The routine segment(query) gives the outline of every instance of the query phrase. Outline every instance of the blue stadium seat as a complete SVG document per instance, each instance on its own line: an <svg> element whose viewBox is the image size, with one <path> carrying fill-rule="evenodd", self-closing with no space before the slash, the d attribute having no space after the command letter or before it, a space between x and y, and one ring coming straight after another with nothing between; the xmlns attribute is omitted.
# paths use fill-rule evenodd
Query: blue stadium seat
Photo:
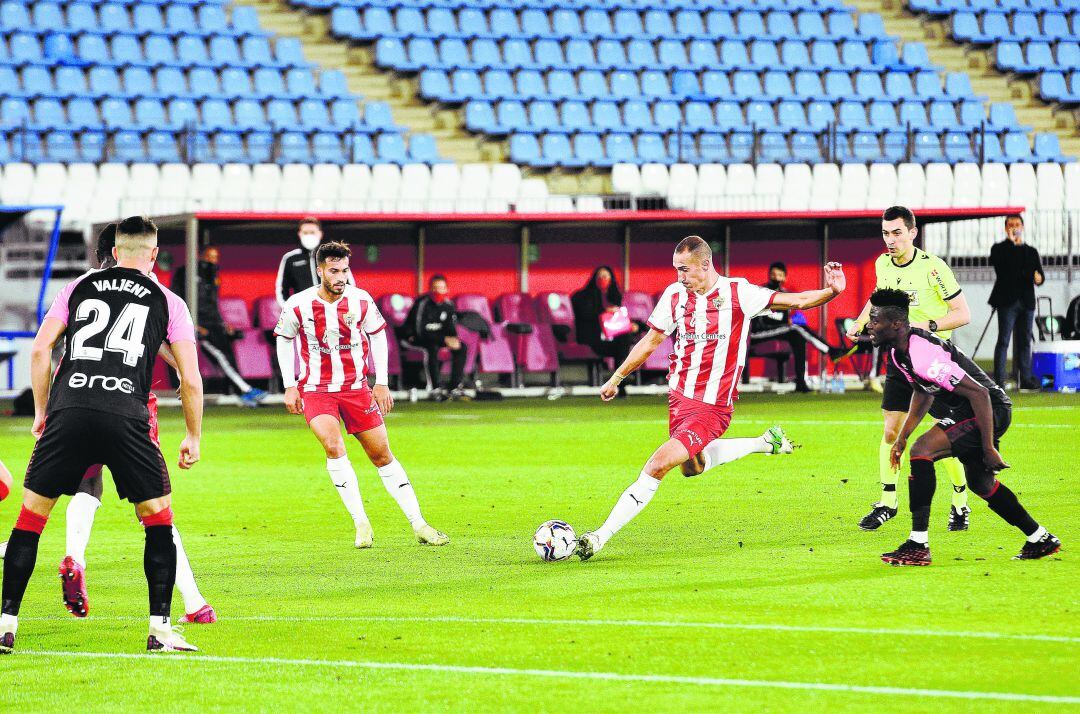
<svg viewBox="0 0 1080 714"><path fill-rule="evenodd" d="M455 16L449 8L443 7L431 7L426 10L425 17L425 24L428 32L435 37L444 37L450 39L459 39L459 29ZM473 28L468 34L475 31Z"/></svg>
<svg viewBox="0 0 1080 714"><path fill-rule="evenodd" d="M186 67L193 66L186 59L182 60L178 57L177 48L169 38L161 35L152 35L145 40L142 50L145 56L145 63L149 66L175 66ZM139 51L138 45L134 43L133 38L121 35L113 38L112 43L114 61L125 64L129 63L128 56ZM193 42L185 43L184 50L200 56L200 40L196 38L187 38ZM201 57L207 59L205 47L201 47ZM139 58L134 58L130 63L141 63ZM130 49L127 45L127 40L132 40L133 45Z"/></svg>
<svg viewBox="0 0 1080 714"><path fill-rule="evenodd" d="M806 114L802 103L789 100L779 102L777 106L777 124L784 129L794 129L805 128L807 124Z"/></svg>
<svg viewBox="0 0 1080 714"><path fill-rule="evenodd" d="M197 106L193 100L189 99L173 99L168 102L168 114L170 126L179 128L196 126L200 120Z"/></svg>
<svg viewBox="0 0 1080 714"><path fill-rule="evenodd" d="M387 103L379 101L374 101L365 103L364 112L364 120L365 124L371 127L387 130L395 130L397 126L393 119L391 108Z"/></svg>
<svg viewBox="0 0 1080 714"><path fill-rule="evenodd" d="M753 159L753 153L755 140L753 134L748 131L737 131L730 134L727 141L728 155L725 161L731 163L750 163Z"/></svg>
<svg viewBox="0 0 1080 714"><path fill-rule="evenodd" d="M505 126L526 128L539 132L547 132L570 131L571 127L560 122L558 110L553 102L547 101L534 101L529 104L527 116L523 105L517 102L508 102L520 108L520 119L514 118L509 114L505 115L514 123L504 122ZM586 111L584 105L580 103L567 102L564 106L575 104L579 105L582 111ZM586 113L585 120L587 125L588 118ZM500 112L500 118L504 116Z"/></svg>
<svg viewBox="0 0 1080 714"><path fill-rule="evenodd" d="M899 128L897 113L895 105L889 101L874 101L869 104L868 110L870 127L871 126L879 130L887 130Z"/></svg>
<svg viewBox="0 0 1080 714"><path fill-rule="evenodd" d="M56 90L51 73L44 66L28 66L22 70L22 95L29 97L52 97L57 96Z"/></svg>
<svg viewBox="0 0 1080 714"><path fill-rule="evenodd" d="M853 101L841 101L837 109L838 121L838 130L842 132L848 132L860 130L869 129L866 107L861 102Z"/></svg>
<svg viewBox="0 0 1080 714"><path fill-rule="evenodd" d="M971 87L969 75L965 73L955 72L946 73L945 82L945 93L949 96L955 99L961 99L974 98L974 93Z"/></svg>
<svg viewBox="0 0 1080 714"><path fill-rule="evenodd" d="M219 75L215 70L205 67L197 67L188 71L188 85L191 89L190 94L193 96L205 98L220 98L224 97L220 83Z"/></svg>
<svg viewBox="0 0 1080 714"><path fill-rule="evenodd" d="M978 42L982 41L983 34L979 24L978 18L974 12L959 12L952 17L950 22L952 37L958 40L968 42Z"/></svg>
<svg viewBox="0 0 1080 714"><path fill-rule="evenodd" d="M843 64L840 58L836 44L832 42L816 42L812 44L810 56L812 65L826 70L841 69L847 69Z"/></svg>
<svg viewBox="0 0 1080 714"><path fill-rule="evenodd" d="M830 71L825 74L824 89L824 96L835 101L855 99L858 96L853 87L851 77L847 72L839 71Z"/></svg>
<svg viewBox="0 0 1080 714"><path fill-rule="evenodd" d="M552 35L560 37L571 38L581 36L583 32L580 16L575 11L565 8L557 8L551 16ZM530 17L530 23L529 30L533 25L533 21ZM550 33L539 33L542 35Z"/></svg>
<svg viewBox="0 0 1080 714"><path fill-rule="evenodd" d="M544 11L534 8L530 8L523 10L520 16L522 33L525 37L534 38L548 36L553 34L548 15Z"/></svg>
<svg viewBox="0 0 1080 714"><path fill-rule="evenodd" d="M265 131L255 131L248 134L246 138L246 153L248 160L252 163L269 163L275 160L273 155L274 151L274 136L271 132ZM359 136L366 139L366 136L360 135Z"/></svg>
<svg viewBox="0 0 1080 714"><path fill-rule="evenodd" d="M716 103L714 108L715 118L715 126L722 130L726 130L744 127L749 123L744 116L742 111L738 103L731 101L721 101Z"/></svg>
<svg viewBox="0 0 1080 714"><path fill-rule="evenodd" d="M510 137L509 149L510 159L513 163L524 165L536 165L541 157L539 143L536 136L531 134L515 134Z"/></svg>
<svg viewBox="0 0 1080 714"><path fill-rule="evenodd" d="M1039 162L1051 162L1076 161L1071 157L1067 158L1062 156L1059 140L1057 135L1053 133L1037 133L1034 137L1034 152L1035 160Z"/></svg>
<svg viewBox="0 0 1080 714"><path fill-rule="evenodd" d="M613 31L616 36L625 38L644 37L646 36L640 15L636 11L624 9L621 9L616 11L613 17Z"/></svg>
<svg viewBox="0 0 1080 714"><path fill-rule="evenodd" d="M823 159L820 141L814 134L799 131L792 134L790 139L791 151L790 149L791 161L801 163L820 163Z"/></svg>
<svg viewBox="0 0 1080 714"><path fill-rule="evenodd" d="M653 122L654 126L663 131L669 131L678 129L683 124L683 119L682 112L678 103L671 101L660 101L653 105Z"/></svg>
<svg viewBox="0 0 1080 714"><path fill-rule="evenodd" d="M298 98L307 98L324 97L317 86L313 73L310 69L302 69L294 68L286 71L286 87L289 95Z"/></svg>
<svg viewBox="0 0 1080 714"><path fill-rule="evenodd" d="M1065 39L1072 38L1072 31L1069 26L1067 17L1065 14L1057 12L1047 12L1042 15L1042 36L1052 39Z"/></svg>
<svg viewBox="0 0 1080 714"><path fill-rule="evenodd" d="M883 157L882 146L877 134L873 132L867 132L863 131L850 134L849 141L841 143L841 155L840 160L846 162L850 161L863 163L880 161ZM850 154L844 154L843 149L847 148L847 143L850 143Z"/></svg>
<svg viewBox="0 0 1080 714"><path fill-rule="evenodd" d="M778 132L765 132L759 136L758 152L759 160L769 163L789 163L791 159L791 155L785 135Z"/></svg>
<svg viewBox="0 0 1080 714"><path fill-rule="evenodd" d="M831 102L819 100L809 102L807 106L807 126L814 131L820 131L831 125L836 123L836 114L834 106Z"/></svg>
<svg viewBox="0 0 1080 714"><path fill-rule="evenodd" d="M651 9L646 11L644 18L644 29L647 35L657 38L663 38L675 36L675 29L671 14L667 10Z"/></svg>
<svg viewBox="0 0 1080 714"><path fill-rule="evenodd" d="M899 106L899 119L902 126L910 126L916 129L923 128L929 126L929 122L926 111L925 105L919 101L902 101Z"/></svg>
<svg viewBox="0 0 1080 714"><path fill-rule="evenodd" d="M245 37L241 42L241 49L245 61L249 66L253 66L273 68L280 68L282 65L279 61L275 60L268 41L265 37Z"/></svg>
<svg viewBox="0 0 1080 714"><path fill-rule="evenodd" d="M443 101L449 101L454 92L451 87L450 80L445 71L439 70L425 70L420 73L419 78L418 90L421 97Z"/></svg>
<svg viewBox="0 0 1080 714"><path fill-rule="evenodd" d="M518 96L523 98L542 99L548 97L547 87L543 76L538 70L522 70L516 74L516 88Z"/></svg>
<svg viewBox="0 0 1080 714"><path fill-rule="evenodd" d="M578 73L578 94L583 97L588 98L600 98L608 96L610 90L603 74L595 70L586 70Z"/></svg>
<svg viewBox="0 0 1080 714"><path fill-rule="evenodd" d="M709 36L706 30L702 15L699 10L685 9L676 10L675 21L675 31L680 36L693 39L702 39Z"/></svg>
<svg viewBox="0 0 1080 714"><path fill-rule="evenodd" d="M122 97L128 98L132 96L122 88L119 75L114 68L107 67L91 67L88 75L89 83L89 92L91 96Z"/></svg>
<svg viewBox="0 0 1080 714"><path fill-rule="evenodd" d="M234 122L231 110L227 102L222 99L206 99L201 106L201 126L207 128L218 131L228 129L234 127Z"/></svg>
<svg viewBox="0 0 1080 714"><path fill-rule="evenodd" d="M241 130L247 130L260 129L267 126L266 116L261 103L252 99L242 99L235 102L233 106L236 127Z"/></svg>
<svg viewBox="0 0 1080 714"><path fill-rule="evenodd" d="M960 131L949 131L944 134L944 154L947 160L953 163L964 162L976 162L977 158L974 152L970 135L966 132Z"/></svg>
<svg viewBox="0 0 1080 714"><path fill-rule="evenodd" d="M0 125L7 126L20 126L25 125L30 122L31 118L30 105L25 99L8 97L0 100Z"/></svg>
<svg viewBox="0 0 1080 714"><path fill-rule="evenodd" d="M611 73L610 78L610 95L616 98L631 98L640 96L641 92L636 73L625 71L616 71Z"/></svg>
<svg viewBox="0 0 1080 714"><path fill-rule="evenodd" d="M593 56L593 47L583 40L570 40L565 54L561 44L553 39L540 39L535 44L534 49L530 51L528 43L524 40L509 41L503 45L504 61L510 66L533 69L565 69L571 67L597 66ZM583 45L572 49L569 45ZM573 57L575 61L568 61L567 57Z"/></svg>
<svg viewBox="0 0 1080 714"><path fill-rule="evenodd" d="M738 99L743 100L763 98L764 94L757 73L746 71L735 71L732 76L732 88L734 96Z"/></svg>
<svg viewBox="0 0 1080 714"><path fill-rule="evenodd" d="M1028 137L1026 134L1018 132L1008 132L1003 135L1003 152L1004 160L1009 163L1022 162L1032 162L1034 159Z"/></svg>
<svg viewBox="0 0 1080 714"><path fill-rule="evenodd" d="M85 97L71 99L67 105L68 124L71 128L79 130L95 128L101 125L102 119L93 100ZM124 107L119 111L123 113L122 117L130 118L130 108L126 101L120 100L112 100Z"/></svg>
<svg viewBox="0 0 1080 714"><path fill-rule="evenodd" d="M988 121L989 127L996 131L1019 131L1026 132L1032 128L1025 126L1020 126L1016 116L1014 108L1011 103L1006 102L1004 103L991 103L989 107L989 114Z"/></svg>
<svg viewBox="0 0 1080 714"><path fill-rule="evenodd" d="M331 124L329 113L326 103L321 100L307 99L300 102L298 110L300 125L308 129L316 129L326 127Z"/></svg>
<svg viewBox="0 0 1080 714"><path fill-rule="evenodd" d="M280 138L280 163L312 163L313 159L308 139L304 134L296 132L284 132ZM399 163L401 162L387 158L392 162Z"/></svg>
<svg viewBox="0 0 1080 714"><path fill-rule="evenodd" d="M981 100L964 100L959 103L959 121L962 126L971 127L979 127L987 118L985 106Z"/></svg>
<svg viewBox="0 0 1080 714"><path fill-rule="evenodd" d="M468 48L463 40L459 38L445 38L438 41L438 66L454 66L459 67L468 66L472 66L470 55Z"/></svg>
<svg viewBox="0 0 1080 714"><path fill-rule="evenodd" d="M752 65L748 54L746 45L742 41L732 40L726 40L721 43L720 50L720 66L725 69L735 69L758 70L761 68Z"/></svg>
<svg viewBox="0 0 1080 714"><path fill-rule="evenodd" d="M65 111L63 105L58 99L48 98L33 100L32 104L34 123L39 127L46 130L55 127L63 127L67 126L67 120Z"/></svg>
<svg viewBox="0 0 1080 714"><path fill-rule="evenodd" d="M341 138L338 134L329 132L316 132L311 139L313 160L318 163L339 164L344 163L345 156L343 151Z"/></svg>
<svg viewBox="0 0 1080 714"><path fill-rule="evenodd" d="M716 9L708 11L705 18L707 38L730 38L737 37L738 33L735 27L733 14L728 10L723 10Z"/></svg>
<svg viewBox="0 0 1080 714"><path fill-rule="evenodd" d="M828 16L828 28L830 36L836 39L854 39L861 36L866 37L866 33L861 33L855 26L854 15L845 10L830 13Z"/></svg>
<svg viewBox="0 0 1080 714"><path fill-rule="evenodd" d="M332 125L343 128L354 128L364 123L358 106L355 100L351 99L335 99L330 104L330 113Z"/></svg>
<svg viewBox="0 0 1080 714"><path fill-rule="evenodd" d="M499 134L503 133L503 128L496 120L493 107L489 102L474 100L466 103L464 110L464 123L466 130L476 133Z"/></svg>
<svg viewBox="0 0 1080 714"><path fill-rule="evenodd" d="M163 17L159 7L148 3L137 3L132 8L132 27L135 32L140 35L165 33L165 26Z"/></svg>
<svg viewBox="0 0 1080 714"><path fill-rule="evenodd" d="M932 99L945 96L942 88L941 81L936 72L930 71L919 71L914 74L915 93L921 98L926 99Z"/></svg>
<svg viewBox="0 0 1080 714"><path fill-rule="evenodd" d="M685 103L684 108L685 115L684 122L686 127L691 130L714 127L716 123L715 116L711 106L705 102L695 101Z"/></svg>
<svg viewBox="0 0 1080 714"><path fill-rule="evenodd" d="M822 85L820 76L817 72L805 71L795 72L794 85L794 94L802 99L815 99L824 95L824 89Z"/></svg>
<svg viewBox="0 0 1080 714"><path fill-rule="evenodd" d="M880 98L885 95L881 74L877 72L859 71L854 75L854 85L855 95L866 101L872 101Z"/></svg>
<svg viewBox="0 0 1080 714"><path fill-rule="evenodd" d="M26 5L20 2L3 2L0 6L0 27L9 29L24 28L29 27L33 24L30 17L30 12Z"/></svg>
<svg viewBox="0 0 1080 714"><path fill-rule="evenodd" d="M132 97L157 97L161 96L155 86L154 80L149 69L142 67L127 67L122 70L122 84L126 95ZM180 75L181 88L185 90L187 85L183 85L183 76Z"/></svg>
<svg viewBox="0 0 1080 714"><path fill-rule="evenodd" d="M503 37L510 39L520 39L524 37L516 14L511 9L505 8L495 8L490 11L489 19L491 32L496 36Z"/></svg>
<svg viewBox="0 0 1080 714"><path fill-rule="evenodd" d="M1033 39L1038 39L1044 36L1035 13L1019 12L1013 15L1011 33L1011 37L1024 40Z"/></svg>
<svg viewBox="0 0 1080 714"><path fill-rule="evenodd" d="M941 137L938 133L931 131L916 131L914 137L913 156L914 160L920 163L940 162L945 161L946 158L943 152Z"/></svg>
<svg viewBox="0 0 1080 714"><path fill-rule="evenodd" d="M573 141L573 155L575 165L582 165L610 166L613 162L605 156L604 147L598 134L590 133L581 133L574 136Z"/></svg>
<svg viewBox="0 0 1080 714"><path fill-rule="evenodd" d="M764 76L763 89L763 94L771 99L776 100L791 98L794 92L789 75L785 72L775 71L767 71Z"/></svg>
<svg viewBox="0 0 1080 714"><path fill-rule="evenodd" d="M646 70L640 74L641 88L641 95L652 98L668 98L672 97L672 90L667 77L666 73L656 70Z"/></svg>
<svg viewBox="0 0 1080 714"><path fill-rule="evenodd" d="M1056 62L1057 66L1067 69L1076 69L1080 68L1080 44L1074 41L1065 42L1057 42L1056 51Z"/></svg>
<svg viewBox="0 0 1080 714"><path fill-rule="evenodd" d="M254 84L254 91L256 95L269 98L283 97L288 95L282 75L278 70L269 68L261 68L255 71L253 76Z"/></svg>
<svg viewBox="0 0 1080 714"><path fill-rule="evenodd" d="M516 96L516 89L511 75L506 70L491 70L483 74L483 85L485 93L490 97L507 98ZM461 90L456 82L459 73L455 72L455 94ZM462 75L462 79L465 79L466 75Z"/></svg>
<svg viewBox="0 0 1080 714"><path fill-rule="evenodd" d="M234 32L239 36L262 36L267 33L262 29L257 10L253 7L233 5L231 15L232 27Z"/></svg>
<svg viewBox="0 0 1080 714"><path fill-rule="evenodd" d="M840 46L842 61L846 68L861 70L867 70L875 68L875 64L871 59L866 43L862 41L846 40Z"/></svg>
<svg viewBox="0 0 1080 714"><path fill-rule="evenodd" d="M612 128L617 129L621 126L632 131L647 131L655 129L652 118L652 114L647 103L641 100L631 100L624 103L622 110L622 114L621 121L617 122ZM618 112L616 108L616 116L618 116Z"/></svg>
<svg viewBox="0 0 1080 714"><path fill-rule="evenodd" d="M782 60L782 63L785 67L806 70L811 68L812 64L808 47L804 42L793 40L784 40L781 44L780 52ZM818 67L813 67L815 69L821 69Z"/></svg>
<svg viewBox="0 0 1080 714"><path fill-rule="evenodd" d="M266 103L265 109L268 121L272 126L278 129L295 130L300 128L300 123L297 116L296 107L290 100L282 99L273 99Z"/></svg>
<svg viewBox="0 0 1080 714"><path fill-rule="evenodd" d="M165 20L166 30L171 34L178 37L187 36L206 36L200 31L192 8L181 4L173 4L165 6Z"/></svg>
<svg viewBox="0 0 1080 714"><path fill-rule="evenodd" d="M20 32L16 32L10 36L8 41L9 53L9 58L16 64L22 64L38 62L43 59L43 53L41 45L37 38L33 35Z"/></svg>
<svg viewBox="0 0 1080 714"><path fill-rule="evenodd" d="M626 134L612 133L605 136L603 141L606 160L612 163L617 163L626 162L637 163L637 158L633 142L630 136Z"/></svg>
<svg viewBox="0 0 1080 714"><path fill-rule="evenodd" d="M36 2L33 6L31 12L31 18L33 25L42 28L60 28L64 27L65 23L62 10L58 4L50 2Z"/></svg>
<svg viewBox="0 0 1080 714"><path fill-rule="evenodd" d="M623 121L617 105L611 101L595 101L592 106L592 124L602 130L612 130L620 128Z"/></svg>
<svg viewBox="0 0 1080 714"><path fill-rule="evenodd" d="M672 69L685 67L689 64L689 60L685 45L680 41L667 39L660 41L659 46L657 62L652 65L640 65L643 66L658 66Z"/></svg>
<svg viewBox="0 0 1080 714"><path fill-rule="evenodd" d="M126 12L122 7L111 4L102 6L102 17L99 21L98 15L92 5L82 2L68 4L65 24L68 31L73 32L78 32L127 29L130 25ZM124 21L122 27L107 27L106 22L115 23L121 16Z"/></svg>
<svg viewBox="0 0 1080 714"><path fill-rule="evenodd" d="M690 43L688 60L689 66L701 68L711 67L719 64L719 56L714 42L703 40L694 40Z"/></svg>
<svg viewBox="0 0 1080 714"><path fill-rule="evenodd" d="M1038 93L1041 98L1047 101L1067 102L1070 101L1071 94L1067 84L1065 75L1060 72L1045 72L1040 75Z"/></svg>
<svg viewBox="0 0 1080 714"><path fill-rule="evenodd" d="M733 92L727 73L721 71L711 70L707 70L701 74L702 84L701 95L709 97L730 97Z"/></svg>
<svg viewBox="0 0 1080 714"><path fill-rule="evenodd" d="M672 92L675 97L698 97L702 95L702 87L697 74L689 71L675 71L672 76ZM724 83L728 82L725 74L717 72L715 74L723 78ZM728 85L728 90L730 93L730 85Z"/></svg>
<svg viewBox="0 0 1080 714"><path fill-rule="evenodd" d="M951 129L959 126L958 118L956 108L952 102L948 101L935 100L929 103L929 117L930 125L936 129Z"/></svg>
<svg viewBox="0 0 1080 714"><path fill-rule="evenodd" d="M662 135L655 133L642 133L637 135L636 146L637 159L642 162L651 163L670 163L670 159Z"/></svg>
<svg viewBox="0 0 1080 714"><path fill-rule="evenodd" d="M161 67L154 72L153 81L156 89L149 93L143 93L142 96L157 96L162 98L179 97L188 98L201 95L189 89L189 84L183 71L175 67ZM125 69L125 82L129 76L129 71ZM143 78L139 76L137 81L142 82Z"/></svg>
<svg viewBox="0 0 1080 714"><path fill-rule="evenodd" d="M911 80L909 76L901 72L888 72L885 76L885 91L887 96L895 100L903 100L911 97L913 92Z"/></svg>

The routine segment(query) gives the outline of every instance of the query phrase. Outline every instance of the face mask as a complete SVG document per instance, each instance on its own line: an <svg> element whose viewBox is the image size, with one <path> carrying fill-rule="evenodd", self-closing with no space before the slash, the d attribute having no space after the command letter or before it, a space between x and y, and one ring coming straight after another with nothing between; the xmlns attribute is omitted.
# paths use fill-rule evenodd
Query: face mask
<svg viewBox="0 0 1080 714"><path fill-rule="evenodd" d="M597 285L601 291L607 291L611 284L611 279L607 277L599 277L597 280Z"/></svg>
<svg viewBox="0 0 1080 714"><path fill-rule="evenodd" d="M302 234L298 237L303 248L309 251L314 251L319 246L320 238L312 234Z"/></svg>
<svg viewBox="0 0 1080 714"><path fill-rule="evenodd" d="M771 289L776 290L780 288L781 284L779 281L770 279L766 285Z"/></svg>

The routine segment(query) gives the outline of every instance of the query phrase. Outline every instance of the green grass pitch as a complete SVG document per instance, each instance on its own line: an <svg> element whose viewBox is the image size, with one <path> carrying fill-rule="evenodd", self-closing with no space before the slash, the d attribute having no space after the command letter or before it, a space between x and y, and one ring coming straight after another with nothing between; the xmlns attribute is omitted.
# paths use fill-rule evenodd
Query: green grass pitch
<svg viewBox="0 0 1080 714"><path fill-rule="evenodd" d="M1020 395L1002 451L1012 468L1002 475L1037 519L1064 541L1063 553L1044 561L1012 562L1024 539L974 498L971 531L945 532L950 487L941 475L930 528L934 564L928 568L889 568L877 556L902 542L909 527L903 478L901 514L876 533L861 533L855 524L877 497L876 456L881 426L876 394L743 397L728 435L751 437L780 422L803 447L788 457L753 456L689 480L672 471L649 507L590 562L542 563L532 550L531 531L548 517L568 520L579 532L596 527L666 433L666 405L659 397L637 397L607 405L596 399L434 405L400 403L388 420L392 448L408 471L428 520L453 538L447 548L420 547L356 442L348 443L375 532L375 548L355 551L351 523L325 473L322 451L301 420L269 406L256 411L214 408L206 416L202 463L189 473L173 469L175 516L201 588L219 615L218 625L186 627L200 654L144 656L146 603L141 529L108 483L88 552L91 617L77 622L62 608L56 568L64 550L64 498L44 532L38 566L23 605L16 655L0 658L0 711L78 711L628 711L1037 710L1080 704L1080 560L1080 502L1074 489L1080 454L1080 399L1065 395ZM0 454L20 482L32 445L29 420L9 420L0 432ZM162 414L163 449L172 463L183 429L178 410ZM0 530L6 535L15 518L21 487L0 508Z"/></svg>

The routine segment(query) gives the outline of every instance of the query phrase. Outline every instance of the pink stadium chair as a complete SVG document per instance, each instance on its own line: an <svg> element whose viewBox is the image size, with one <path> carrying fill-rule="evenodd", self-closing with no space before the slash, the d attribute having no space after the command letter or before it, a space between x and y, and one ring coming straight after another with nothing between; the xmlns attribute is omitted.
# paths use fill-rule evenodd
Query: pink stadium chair
<svg viewBox="0 0 1080 714"><path fill-rule="evenodd" d="M531 296L526 293L507 293L498 297L495 304L496 314L508 331L517 366L521 372L528 373L545 372L550 374L552 386L558 386L559 352L550 323L541 323L537 315Z"/></svg>
<svg viewBox="0 0 1080 714"><path fill-rule="evenodd" d="M238 330L252 330L252 321L244 298L220 298L219 303L219 311L226 325Z"/></svg>
<svg viewBox="0 0 1080 714"><path fill-rule="evenodd" d="M277 301L276 297L271 295L257 298L254 304L255 317L257 326L262 330L271 335L280 316L281 307Z"/></svg>
<svg viewBox="0 0 1080 714"><path fill-rule="evenodd" d="M219 303L219 310L226 324L242 332L243 336L232 344L239 373L245 380L254 379L270 379L275 375L272 363L271 347L265 335L261 331L255 330L245 300L241 298L220 298Z"/></svg>
<svg viewBox="0 0 1080 714"><path fill-rule="evenodd" d="M462 294L455 297L455 304L459 312L474 311L490 325L490 334L485 338L470 329L461 327L458 332L460 339L471 349L475 348L478 359L474 360L471 371L467 361L466 374L473 374L477 372L509 375L515 378L516 370L513 355L504 325L495 323L487 298L478 294Z"/></svg>
<svg viewBox="0 0 1080 714"><path fill-rule="evenodd" d="M403 362L424 366L426 359L426 353L421 349L404 342L398 337L399 331L405 321L414 302L413 297L397 293L382 295L376 301L377 306L389 325L388 343L392 344L388 356L388 370L392 375L401 376L403 368ZM445 360L449 359L449 350L442 350L439 358ZM426 368L422 372L426 376Z"/></svg>
<svg viewBox="0 0 1080 714"><path fill-rule="evenodd" d="M630 318L635 321L646 323L655 306L655 302L647 293L639 291L627 291L623 296L623 306L626 307Z"/></svg>
<svg viewBox="0 0 1080 714"><path fill-rule="evenodd" d="M545 292L537 296L534 303L535 313L540 323L550 326L550 330L557 338L556 348L559 359L565 362L584 362L589 370L589 381L594 387L599 383L599 368L601 360L591 348L577 342L573 309L569 296L565 293Z"/></svg>

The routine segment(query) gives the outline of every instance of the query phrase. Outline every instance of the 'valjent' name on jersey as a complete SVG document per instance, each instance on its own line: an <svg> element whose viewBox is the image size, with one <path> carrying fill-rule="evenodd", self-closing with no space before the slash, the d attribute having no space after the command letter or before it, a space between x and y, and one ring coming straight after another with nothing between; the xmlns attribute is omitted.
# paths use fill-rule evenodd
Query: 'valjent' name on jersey
<svg viewBox="0 0 1080 714"><path fill-rule="evenodd" d="M151 292L149 289L129 279L112 279L108 280L94 280L93 284L99 292L112 291L128 292L134 294L137 298L142 298Z"/></svg>

